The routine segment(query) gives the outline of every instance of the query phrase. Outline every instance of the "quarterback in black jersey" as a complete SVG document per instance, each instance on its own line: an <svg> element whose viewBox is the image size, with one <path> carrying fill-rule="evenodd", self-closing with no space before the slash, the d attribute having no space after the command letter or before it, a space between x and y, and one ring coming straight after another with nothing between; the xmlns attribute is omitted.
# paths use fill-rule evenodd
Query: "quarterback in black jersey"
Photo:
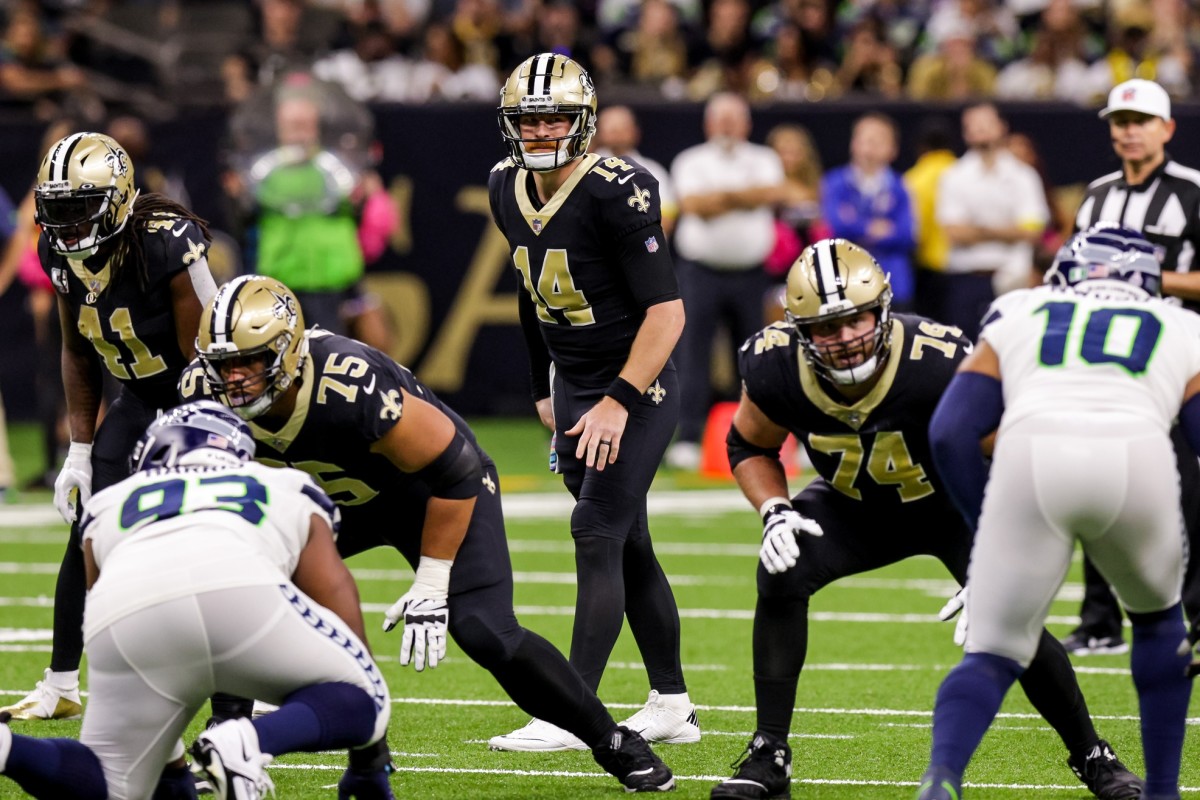
<svg viewBox="0 0 1200 800"><path fill-rule="evenodd" d="M43 158L34 190L37 222L42 232L38 247L41 265L56 290L63 339L62 366L71 442L67 458L55 484L54 504L73 529L56 585L51 663L44 680L27 697L1 710L25 720L77 718L81 712L78 687L86 577L76 517L91 495L129 475L128 454L158 411L176 405L175 384L180 371L193 358L195 333L203 306L216 290L205 256L210 238L204 222L161 194L140 195L134 183L134 166L122 146L107 135L78 131L56 142ZM120 382L121 391L97 426L104 370Z"/></svg>
<svg viewBox="0 0 1200 800"><path fill-rule="evenodd" d="M712 790L712 798L788 797L792 756L787 742L799 676L806 659L808 598L833 581L923 553L937 557L961 585L966 579L972 535L933 471L928 438L928 423L942 393L972 345L957 330L918 316L890 313L891 292L886 276L868 252L842 239L827 239L806 248L789 272L786 290L787 320L767 327L743 344L738 356L744 391L727 438L730 462L740 487L765 522L753 636L757 730L735 775ZM1057 731L1070 752L1070 765L1098 798L1137 798L1141 785L1097 735L1065 651L1044 629L1036 658L1020 680L1030 700ZM797 495L790 497L779 449L790 432L803 443L819 476Z"/></svg>
<svg viewBox="0 0 1200 800"><path fill-rule="evenodd" d="M590 687L596 690L626 615L647 668L651 692L646 706L625 722L653 741L694 742L701 736L680 666L678 613L671 588L655 556L647 525L646 494L678 421L678 382L670 355L682 331L684 314L662 225L657 181L636 162L586 153L596 127L596 96L589 74L565 55L545 53L528 58L510 75L501 93L499 124L510 155L493 168L488 186L493 217L506 239L524 291L518 291L519 311L530 358L533 397L541 422L553 431L558 470L577 502L570 519L576 554L578 589L570 660ZM491 739L493 748L542 752L578 747L578 740L536 719L522 729Z"/></svg>
<svg viewBox="0 0 1200 800"><path fill-rule="evenodd" d="M184 401L211 394L247 421L257 443L256 459L267 464L297 468L311 474L342 511L337 547L343 558L382 545L398 549L417 572L411 588L386 613L385 630L403 626L400 664L436 667L445 656L447 631L470 658L489 670L514 701L527 712L554 720L584 740L598 762L632 791L664 790L673 786L673 776L637 734L620 728L561 653L543 638L519 625L513 609L513 583L495 464L479 446L467 424L406 369L381 352L356 341L315 329L306 332L296 296L278 280L247 275L222 286L201 317L197 342L198 359L181 375L180 394ZM354 751L342 789L361 781L356 797L389 797L385 777L378 793L364 794L380 772L357 775Z"/></svg>

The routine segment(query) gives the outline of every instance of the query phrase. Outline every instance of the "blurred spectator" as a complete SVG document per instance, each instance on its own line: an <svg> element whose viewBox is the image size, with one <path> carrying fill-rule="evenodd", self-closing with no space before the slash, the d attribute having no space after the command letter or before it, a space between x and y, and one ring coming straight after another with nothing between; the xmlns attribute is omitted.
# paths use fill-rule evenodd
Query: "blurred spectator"
<svg viewBox="0 0 1200 800"><path fill-rule="evenodd" d="M844 56L836 75L838 88L841 93L865 94L893 98L899 97L903 91L902 71L895 49L881 38L880 24L873 17L867 17L852 28L846 39Z"/></svg>
<svg viewBox="0 0 1200 800"><path fill-rule="evenodd" d="M610 37L608 46L612 53L617 71L636 84L661 87L666 96L679 97L682 93L682 83L688 72L688 49L687 40L679 21L679 13L676 6L667 0L646 0L641 5L634 25L616 32Z"/></svg>
<svg viewBox="0 0 1200 800"><path fill-rule="evenodd" d="M663 230L668 236L672 234L679 211L677 200L669 171L658 162L643 155L637 150L641 137L641 130L631 109L625 105L607 107L600 112L593 148L598 154L634 161L646 168L659 183L659 198Z"/></svg>
<svg viewBox="0 0 1200 800"><path fill-rule="evenodd" d="M848 165L830 170L824 177L821 187L822 216L836 237L844 238L867 250L889 276L894 306L897 310L910 310L913 304L914 280L910 255L913 244L913 217L908 194L900 176L891 167L898 154L898 131L894 120L881 113L871 112L858 118L853 127Z"/></svg>
<svg viewBox="0 0 1200 800"><path fill-rule="evenodd" d="M805 39L800 29L794 23L785 23L779 27L772 43L767 49L767 58L758 60L749 96L752 101L771 100L796 100L819 101L836 93L835 64L820 61L805 50Z"/></svg>
<svg viewBox="0 0 1200 800"><path fill-rule="evenodd" d="M184 183L182 176L173 170L174 165L160 166L152 156L148 129L141 118L130 115L120 115L111 119L105 133L122 144L130 158L137 166L138 184L148 193L157 193L162 194L186 207L191 207L190 197Z"/></svg>
<svg viewBox="0 0 1200 800"><path fill-rule="evenodd" d="M591 48L593 43L591 32L582 28L578 7L568 0L545 0L534 18L534 29L531 37L518 39L512 59L519 62L538 53L551 52L565 55L576 61L586 70L591 71Z"/></svg>
<svg viewBox="0 0 1200 800"><path fill-rule="evenodd" d="M700 464L700 442L712 398L711 365L714 338L721 324L726 323L734 350L762 326L762 301L770 282L763 265L774 244L774 206L781 196L784 177L780 158L771 148L747 142L751 129L750 109L744 97L730 93L717 93L706 103L704 119L705 143L681 151L672 164L671 173L679 199L681 214L675 236L679 285L689 320L679 344L681 405L679 437L667 452L667 463L675 468L694 469Z"/></svg>
<svg viewBox="0 0 1200 800"><path fill-rule="evenodd" d="M943 291L941 277L945 271L949 250L949 242L943 229L936 217L937 190L942 174L958 160L953 149L954 136L950 125L943 117L930 117L922 121L918 131L916 146L917 160L904 175L904 181L909 193L913 211L915 240L914 259L915 297L914 310L920 315L936 319L940 313Z"/></svg>
<svg viewBox="0 0 1200 800"><path fill-rule="evenodd" d="M720 91L730 91L747 94L752 83L752 67L758 53L757 43L750 36L750 6L748 0L713 0L708 9L707 25L703 37L695 41L689 55L689 61L694 70L687 86L688 97L695 100L705 99Z"/></svg>
<svg viewBox="0 0 1200 800"><path fill-rule="evenodd" d="M362 102L402 102L412 98L408 88L414 75L410 62L396 52L392 37L381 22L369 22L353 29L353 47L337 50L315 61L311 68L317 78L339 84L352 98Z"/></svg>
<svg viewBox="0 0 1200 800"><path fill-rule="evenodd" d="M996 93L999 98L1025 100L1058 100L1086 104L1092 100L1092 82L1084 56L1083 25L1076 10L1071 5L1071 0L1052 0L1042 15L1042 23L1034 33L1032 49L1029 55L1010 63L999 73L996 83Z"/></svg>
<svg viewBox="0 0 1200 800"><path fill-rule="evenodd" d="M968 36L972 39L978 56L996 67L1013 59L1019 30L1015 16L1003 3L992 0L945 0L935 6L926 26L926 36L935 49L948 40Z"/></svg>
<svg viewBox="0 0 1200 800"><path fill-rule="evenodd" d="M258 39L245 50L244 63L249 70L248 80L267 87L290 73L307 71L319 53L328 43L323 41L306 40L303 28L307 8L302 0L258 0Z"/></svg>
<svg viewBox="0 0 1200 800"><path fill-rule="evenodd" d="M1110 19L1109 32L1109 49L1105 56L1092 65L1089 71L1094 102L1100 102L1113 86L1133 78L1154 80L1175 97L1186 97L1190 90L1187 65L1179 55L1165 50L1156 45L1152 36L1155 26L1154 11L1145 2L1127 2L1116 6Z"/></svg>
<svg viewBox="0 0 1200 800"><path fill-rule="evenodd" d="M898 61L902 64L911 63L920 37L930 13L929 0L847 0L838 6L838 29L845 31L852 30L864 20L868 20L879 26L881 39L895 50Z"/></svg>
<svg viewBox="0 0 1200 800"><path fill-rule="evenodd" d="M976 40L969 26L961 25L945 32L935 52L920 56L911 66L907 83L907 93L913 100L963 100L990 96L993 91L996 75L995 67L977 55L975 49Z"/></svg>
<svg viewBox="0 0 1200 800"><path fill-rule="evenodd" d="M45 33L42 20L35 4L22 4L15 7L9 12L0 49L0 100L6 105L28 106L39 120L47 120L59 114L62 109L78 103L87 90L87 81L82 71L63 60L53 43Z"/></svg>
<svg viewBox="0 0 1200 800"><path fill-rule="evenodd" d="M938 187L937 218L950 242L942 308L935 320L959 327L969 339L976 339L983 314L998 294L1028 285L1031 277L1034 245L1039 241L1049 218L1044 189L1036 172L1013 155L1006 146L1007 126L993 105L986 103L967 107L962 113L962 132L969 151L943 174Z"/></svg>
<svg viewBox="0 0 1200 800"><path fill-rule="evenodd" d="M465 62L466 52L465 46L448 24L432 23L426 27L423 36L423 57L413 64L408 89L409 93L407 98L410 102L474 100L495 102L501 85L496 71L483 64L469 64Z"/></svg>
<svg viewBox="0 0 1200 800"><path fill-rule="evenodd" d="M307 321L337 333L353 336L386 352L390 345L390 336L378 301L365 293L360 285L366 263L378 259L397 223L397 215L378 174L328 146L328 139L356 138L335 136L325 128L322 107L323 102L336 109L331 93L337 92L332 84L288 84L277 90L274 111L275 147L255 156L243 173L231 173L225 177L225 189L252 215L257 243L256 272L284 281L298 296Z"/></svg>
<svg viewBox="0 0 1200 800"><path fill-rule="evenodd" d="M599 0L596 4L596 21L601 31L606 33L633 27L634 21L644 15L646 6L651 4L645 0ZM665 0L671 8L674 18L678 19L681 26L696 27L701 24L705 4L699 0Z"/></svg>
<svg viewBox="0 0 1200 800"><path fill-rule="evenodd" d="M1041 276L1052 262L1059 248L1071 234L1073 229L1073 218L1056 200L1053 186L1049 181L1043 161L1032 138L1022 133L1009 133L1006 142L1008 149L1021 161L1034 169L1038 176L1043 188L1043 193L1049 216L1041 236L1035 244L1034 253L1034 266L1037 273L1034 277L1034 283L1041 283Z"/></svg>
<svg viewBox="0 0 1200 800"><path fill-rule="evenodd" d="M764 307L764 316L766 323L783 319L782 286L788 271L805 246L832 235L828 225L821 219L820 188L823 171L820 156L807 129L794 123L781 123L769 131L765 142L779 155L785 178L776 209L774 245L764 264L766 271L776 285L769 290Z"/></svg>

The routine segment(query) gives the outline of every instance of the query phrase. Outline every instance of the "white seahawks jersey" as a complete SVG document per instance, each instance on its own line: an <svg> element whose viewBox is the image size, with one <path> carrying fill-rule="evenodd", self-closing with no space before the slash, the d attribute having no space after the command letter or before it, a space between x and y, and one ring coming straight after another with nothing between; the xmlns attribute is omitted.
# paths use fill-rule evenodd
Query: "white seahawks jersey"
<svg viewBox="0 0 1200 800"><path fill-rule="evenodd" d="M220 588L280 583L291 576L307 541L313 513L331 521L334 505L305 472L274 468L251 462L234 467L182 467L141 471L91 497L81 526L83 539L92 541L92 552L102 574L88 597L84 636L128 613L177 597Z"/></svg>
<svg viewBox="0 0 1200 800"><path fill-rule="evenodd" d="M1005 407L1000 433L1031 415L1056 413L1076 418L1090 414L1126 414L1149 420L1166 432L1180 409L1186 383L1200 372L1200 316L1164 301L1115 288L1112 292L1071 290L1045 286L1009 293L994 301L979 338L989 344L999 357Z"/></svg>

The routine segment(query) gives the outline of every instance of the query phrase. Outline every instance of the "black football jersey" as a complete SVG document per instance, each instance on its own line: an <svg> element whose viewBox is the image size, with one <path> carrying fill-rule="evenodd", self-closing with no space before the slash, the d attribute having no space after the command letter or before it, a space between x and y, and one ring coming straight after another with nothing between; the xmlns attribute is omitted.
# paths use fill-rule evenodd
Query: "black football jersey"
<svg viewBox="0 0 1200 800"><path fill-rule="evenodd" d="M485 464L492 463L480 449L466 423L402 366L383 353L360 342L315 328L306 332L309 348L301 370L302 379L292 417L277 432L248 421L256 443L256 460L272 466L289 466L309 473L339 506L360 506L381 497L395 504L399 492L413 492L427 499L430 491L420 478L397 468L386 456L371 451L370 446L380 439L400 420L404 410L401 389L436 406L452 420L462 435L476 447ZM203 366L195 359L179 379L179 398L184 402L211 396Z"/></svg>
<svg viewBox="0 0 1200 800"><path fill-rule="evenodd" d="M137 231L145 258L148 281L144 287L134 267L113 270L109 255L99 254L78 262L52 250L43 236L37 246L42 269L71 308L81 335L92 342L105 369L151 408L167 408L175 405L177 377L188 362L179 348L170 285L174 277L207 254L207 241L195 222L165 214Z"/></svg>
<svg viewBox="0 0 1200 800"><path fill-rule="evenodd" d="M507 240L520 283L535 304L543 338L557 370L577 384L592 387L608 385L624 365L644 315L632 294L618 258L618 245L638 230L646 229L644 245L651 253L667 246L660 233L661 215L658 181L637 162L589 154L545 206L540 206L532 174L506 159L495 166L489 178L489 193L493 218Z"/></svg>
<svg viewBox="0 0 1200 800"><path fill-rule="evenodd" d="M781 321L762 330L743 345L739 353L739 365L746 394L774 423L792 432L806 449L819 476L844 495L878 508L924 500L950 502L934 470L928 439L929 422L943 392L963 358L971 351L971 343L956 329L915 315L893 315L891 352L878 383L863 399L849 405L836 401L828 392L804 355L791 326Z"/></svg>

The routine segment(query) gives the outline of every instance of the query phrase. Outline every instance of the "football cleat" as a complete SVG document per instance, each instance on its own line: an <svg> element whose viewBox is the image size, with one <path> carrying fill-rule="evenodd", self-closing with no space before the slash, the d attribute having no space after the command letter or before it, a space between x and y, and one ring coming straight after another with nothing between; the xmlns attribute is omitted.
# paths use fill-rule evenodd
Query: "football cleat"
<svg viewBox="0 0 1200 800"><path fill-rule="evenodd" d="M609 741L592 750L593 757L597 763L621 782L627 792L661 792L672 791L675 787L674 777L671 771L652 750L641 736L620 725L611 735Z"/></svg>
<svg viewBox="0 0 1200 800"><path fill-rule="evenodd" d="M711 790L710 797L716 800L720 798L735 798L741 800L764 800L780 798L790 798L791 758L790 748L786 741L767 733L757 732L744 753L734 764L735 771L732 777L722 782Z"/></svg>
<svg viewBox="0 0 1200 800"><path fill-rule="evenodd" d="M686 702L677 704L667 699L656 690L651 690L647 701L644 707L619 724L641 735L647 742L676 744L681 743L694 743L700 741L701 735L695 706L688 701L686 694L680 696Z"/></svg>
<svg viewBox="0 0 1200 800"><path fill-rule="evenodd" d="M958 800L962 797L961 778L950 770L943 767L931 767L922 777L917 790L916 800Z"/></svg>
<svg viewBox="0 0 1200 800"><path fill-rule="evenodd" d="M571 750L588 750L587 745L575 735L548 722L534 718L527 725L508 734L492 737L489 741L489 748L498 751L531 752L553 752Z"/></svg>
<svg viewBox="0 0 1200 800"><path fill-rule="evenodd" d="M259 800L275 789L264 768L272 761L272 756L262 753L259 748L257 732L249 720L239 718L222 723L201 733L190 750L195 762L192 769L208 778L216 800Z"/></svg>
<svg viewBox="0 0 1200 800"><path fill-rule="evenodd" d="M1071 756L1067 762L1068 766L1096 797L1102 800L1134 800L1142 795L1143 781L1125 767L1116 755L1107 741L1100 740L1090 751L1079 756Z"/></svg>
<svg viewBox="0 0 1200 800"><path fill-rule="evenodd" d="M51 685L50 680L51 669L45 669L44 680L37 682L36 688L16 703L0 708L0 712L6 712L15 720L76 720L82 717L82 706L78 683L70 689L62 689Z"/></svg>
<svg viewBox="0 0 1200 800"><path fill-rule="evenodd" d="M1061 642L1068 653L1076 656L1099 655L1119 655L1127 653L1129 649L1127 642L1120 636L1093 637L1080 629L1071 634Z"/></svg>

